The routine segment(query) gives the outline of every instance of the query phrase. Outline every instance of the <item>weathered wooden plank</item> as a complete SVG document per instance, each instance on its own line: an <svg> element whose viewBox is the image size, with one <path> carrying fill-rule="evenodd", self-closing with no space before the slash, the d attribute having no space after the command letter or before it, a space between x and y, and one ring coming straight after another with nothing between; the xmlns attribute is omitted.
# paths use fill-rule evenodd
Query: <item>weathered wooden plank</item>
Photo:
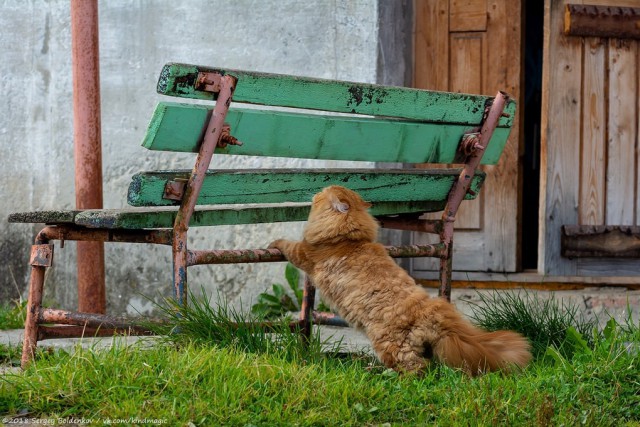
<svg viewBox="0 0 640 427"><path fill-rule="evenodd" d="M637 94L637 42L616 40L611 39L609 43L609 71L608 126L609 132L608 137L606 190L607 194L606 207L606 224L634 225L635 219L635 206L634 199L635 185L633 177L635 176L636 136L637 115L633 99L635 95L627 96L623 94Z"/></svg>
<svg viewBox="0 0 640 427"><path fill-rule="evenodd" d="M636 109L636 139L638 146L636 153L636 183L635 190L636 190L634 199L636 208L635 225L640 226L640 97L637 97L635 105ZM640 42L638 42L638 62L637 83L637 87L640 91Z"/></svg>
<svg viewBox="0 0 640 427"><path fill-rule="evenodd" d="M471 126L456 124L434 124L411 121L387 120L360 117L330 116L250 109L231 109L225 121L231 126L231 134L243 142L242 146L229 146L223 149L219 148L215 152L222 154L251 155L318 159L413 163L430 162L454 163L458 145L462 136ZM143 143L147 149L186 152L197 152L204 127L210 114L210 106L169 103L159 103L153 116ZM483 165L497 162L510 131L506 128L497 128L483 158Z"/></svg>
<svg viewBox="0 0 640 427"><path fill-rule="evenodd" d="M593 278L595 282L598 277L605 278L612 278L620 279L621 283L625 279L635 280L634 284L625 286L629 289L640 289L637 277L640 276L640 262L634 258L574 258L577 266L577 274L585 278Z"/></svg>
<svg viewBox="0 0 640 427"><path fill-rule="evenodd" d="M8 217L8 223L30 223L53 224L70 224L74 223L75 216L82 211L76 210L51 210L47 211L41 211L25 212L11 213Z"/></svg>
<svg viewBox="0 0 640 427"><path fill-rule="evenodd" d="M431 201L444 202L454 181L460 173L460 169L446 169L433 171L415 170L388 170L373 172L369 169L353 170L323 170L306 169L302 170L275 169L271 170L211 170L206 175L197 204L229 204L262 203L307 202L324 187L336 184L345 186L359 192L365 200L373 202L410 202ZM189 178L189 171L167 171L138 173L133 177L129 188L128 201L131 206L166 206L180 204L176 201L164 198L165 186L168 181ZM473 178L471 190L478 193L485 175L481 173ZM468 198L475 197L469 193Z"/></svg>
<svg viewBox="0 0 640 427"><path fill-rule="evenodd" d="M545 0L545 39L543 63L543 80L541 130L541 173L540 188L542 192L539 225L540 231L538 269L540 273L554 275L576 275L576 263L560 256L561 227L565 224L576 224L578 220L579 175L576 170L576 159L580 158L581 103L582 61L582 39L565 37L562 32L564 8L563 2Z"/></svg>
<svg viewBox="0 0 640 427"><path fill-rule="evenodd" d="M162 94L188 98L213 100L214 94L195 89L199 72L217 72L235 76L238 80L233 96L234 102L370 115L433 122L460 123L461 124L480 123L486 102L492 98L487 96L428 91L398 87L339 81L234 70L228 70L184 64L171 63L164 66L158 82L157 91ZM504 111L512 116L501 118L500 126L510 126L515 109L515 101L510 101Z"/></svg>
<svg viewBox="0 0 640 427"><path fill-rule="evenodd" d="M582 143L580 173L579 223L585 225L600 225L605 223L605 191L606 169L605 161L606 143L606 131L607 127L605 86L607 65L605 56L606 48L604 41L598 38L586 38L584 46L584 80L582 98Z"/></svg>
<svg viewBox="0 0 640 427"><path fill-rule="evenodd" d="M413 85L417 88L441 91L451 91L449 83L450 45L449 25L450 21L450 0L415 0L414 5L416 18L415 29L414 64ZM439 270L438 260L430 258L411 259L412 270ZM410 237L413 244L429 244L437 242L437 236L426 233L413 233ZM427 169L439 168L446 168L447 164L422 164L415 167ZM440 215L435 213L424 215L428 219L439 219ZM455 234L457 239L460 234ZM460 247L456 244L456 248Z"/></svg>
<svg viewBox="0 0 640 427"><path fill-rule="evenodd" d="M451 52L450 57L450 90L457 92L483 93L483 79L486 77L483 72L486 55L483 55L485 32L473 32L471 33L452 33L450 39ZM481 215L483 193L474 202L461 204L456 219L456 228L468 230L479 230L481 226ZM486 20L486 0L483 0L483 10ZM478 70L470 74L470 69ZM454 18L452 10L451 21Z"/></svg>
<svg viewBox="0 0 640 427"><path fill-rule="evenodd" d="M443 91L449 91L449 0L415 0L414 4L416 17L415 42L414 87L424 89Z"/></svg>
<svg viewBox="0 0 640 427"><path fill-rule="evenodd" d="M487 0L450 0L450 13L449 20L450 32L484 32L487 28Z"/></svg>
<svg viewBox="0 0 640 427"><path fill-rule="evenodd" d="M576 257L599 257L640 258L640 226L575 226L563 226L562 231L562 255L569 258Z"/></svg>
<svg viewBox="0 0 640 427"><path fill-rule="evenodd" d="M415 38L414 86L417 88L442 91L451 91L450 84L449 66L451 53L449 29L450 19L450 0L415 0L416 17ZM426 258L412 260L412 269L421 270L439 270L438 260ZM413 233L411 237L412 242L419 244L426 243L437 243L437 236L425 233ZM446 168L447 164L422 164L415 167L427 169L440 168ZM428 219L439 219L440 215L433 213L424 216Z"/></svg>
<svg viewBox="0 0 640 427"><path fill-rule="evenodd" d="M572 36L612 38L629 39L640 39L640 7L628 7L596 5L568 4L565 6L564 25L564 30L565 34Z"/></svg>
<svg viewBox="0 0 640 427"><path fill-rule="evenodd" d="M231 225L281 222L306 221L309 213L310 203L289 203L274 205L253 205L231 206L226 205L199 207L195 210L190 222L190 227L201 226ZM141 208L118 210L88 210L76 215L76 224L92 228L125 229L135 229L172 228L178 211L178 207L158 207L154 208ZM399 213L423 212L434 210L441 210L444 206L444 202L377 202L369 211L374 215L391 215Z"/></svg>
<svg viewBox="0 0 640 427"><path fill-rule="evenodd" d="M489 171L482 196L484 205L483 220L484 241L481 249L484 257L485 269L492 271L517 271L520 266L520 250L519 246L521 207L519 203L520 163L520 129L522 115L520 111L514 118L513 128L496 167L484 168ZM522 17L524 12L523 1L487 0L488 17L486 35L484 41L482 62L483 84L483 93L490 93L500 88L512 94L515 100L523 100L524 86L521 80L522 72ZM457 241L463 243L459 237Z"/></svg>
<svg viewBox="0 0 640 427"><path fill-rule="evenodd" d="M416 86L430 89L454 91L476 91L471 86L481 83L477 93L489 94L500 89L508 91L516 100L520 99L521 13L522 1L487 0L487 32L452 34L449 29L451 0L415 0L416 24L415 68L414 77ZM489 171L481 196L471 203L462 203L456 225L454 269L468 271L476 269L499 271L515 271L518 267L518 169L519 148L518 113L514 118L513 128L497 166L483 166ZM478 212L480 228L459 229L467 224L466 211L474 208L474 204L483 204ZM414 259L412 263L412 272L438 267L429 259ZM413 243L429 243L430 236L414 232ZM470 45L475 44L479 51L458 51L466 43ZM430 168L435 165L425 165Z"/></svg>

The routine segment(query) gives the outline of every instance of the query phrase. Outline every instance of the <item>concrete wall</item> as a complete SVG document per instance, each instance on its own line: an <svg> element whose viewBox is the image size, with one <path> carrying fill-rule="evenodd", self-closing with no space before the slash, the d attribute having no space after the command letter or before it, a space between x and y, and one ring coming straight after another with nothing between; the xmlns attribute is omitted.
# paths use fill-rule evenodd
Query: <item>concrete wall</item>
<svg viewBox="0 0 640 427"><path fill-rule="evenodd" d="M100 36L104 201L105 208L125 208L128 180L136 171L160 168L191 168L193 156L148 152L139 145L154 107L161 97L155 93L156 78L163 64L170 61L367 82L380 79L378 51L379 8L377 0L261 0L210 0L156 1L111 0L100 3ZM74 180L70 20L69 2L60 0L0 1L0 85L4 102L0 103L0 179L0 222L0 301L25 294L29 271L27 265L31 241L41 226L7 224L6 219L10 212L74 207ZM146 311L153 306L144 298L171 294L170 251L166 248L106 244L108 312L115 313ZM252 298L276 281L282 281L284 264L191 268L190 287L221 291L234 302L248 306ZM262 247L277 236L294 238L300 234L300 224L203 229L191 243L192 248L221 248ZM45 299L71 309L76 307L75 244L69 241L62 250L56 243L55 264L46 278ZM285 167L282 161L226 157L215 167ZM401 60L383 64L392 76L406 74Z"/></svg>

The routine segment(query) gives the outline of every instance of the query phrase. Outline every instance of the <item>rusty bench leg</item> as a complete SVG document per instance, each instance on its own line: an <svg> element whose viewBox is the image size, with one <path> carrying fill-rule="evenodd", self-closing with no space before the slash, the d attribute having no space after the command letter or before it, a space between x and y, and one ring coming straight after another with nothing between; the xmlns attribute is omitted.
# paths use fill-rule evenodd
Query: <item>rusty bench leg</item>
<svg viewBox="0 0 640 427"><path fill-rule="evenodd" d="M34 244L32 247L30 263L32 267L29 288L25 325L22 358L21 359L21 366L24 370L34 358L37 346L38 334L38 323L42 302L44 282L46 268L52 266L53 250L53 244L44 243L46 244Z"/></svg>
<svg viewBox="0 0 640 427"><path fill-rule="evenodd" d="M448 256L440 258L439 285L439 291L438 296L443 298L450 302L451 300L451 293L452 271L452 247L453 243L452 238L449 238L447 242L448 245L446 251Z"/></svg>
<svg viewBox="0 0 640 427"><path fill-rule="evenodd" d="M180 306L186 306L187 302L187 231L176 231L174 234L172 247L173 259L173 273L174 297Z"/></svg>
<svg viewBox="0 0 640 427"><path fill-rule="evenodd" d="M313 320L312 315L315 297L315 288L307 274L305 274L304 278L303 297L301 305L301 309L299 318L299 322L301 326L301 332L304 344L308 343L311 335L312 325Z"/></svg>

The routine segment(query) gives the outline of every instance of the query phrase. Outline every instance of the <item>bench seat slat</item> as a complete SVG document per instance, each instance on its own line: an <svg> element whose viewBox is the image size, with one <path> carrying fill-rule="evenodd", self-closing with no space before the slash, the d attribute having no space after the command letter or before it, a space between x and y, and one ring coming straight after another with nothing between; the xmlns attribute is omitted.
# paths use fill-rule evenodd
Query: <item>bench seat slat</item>
<svg viewBox="0 0 640 427"><path fill-rule="evenodd" d="M80 210L48 210L46 211L41 211L23 212L11 213L8 217L8 223L31 223L54 224L73 224L77 214L81 212Z"/></svg>
<svg viewBox="0 0 640 427"><path fill-rule="evenodd" d="M216 149L216 153L227 154L318 159L413 163L456 163L457 148L463 134L471 129L472 125L448 124L438 124L359 117L333 116L249 109L230 109L225 122L231 126L231 134L243 142L242 146L231 145ZM192 105L162 102L158 104L142 144L146 149L182 152L198 152L203 130L210 116L211 108L204 105ZM498 161L509 134L509 128L497 128L482 160L482 164L494 164Z"/></svg>
<svg viewBox="0 0 640 427"><path fill-rule="evenodd" d="M233 225L283 222L306 221L308 216L310 207L310 203L290 203L274 205L246 205L236 206L222 205L205 206L196 208L190 223L190 227L203 226ZM92 228L129 229L152 228L172 228L178 207L163 207L161 208L135 208L124 210L107 211L103 210L92 210L86 211L76 216L76 224ZM443 210L444 202L415 202L391 203L381 202L372 207L371 211L372 215L394 215L399 211L405 213Z"/></svg>
<svg viewBox="0 0 640 427"><path fill-rule="evenodd" d="M327 186L335 184L346 186L360 193L364 199L373 202L410 202L429 201L444 202L455 179L459 176L461 169L441 169L428 171L419 169L375 171L368 169L353 170L303 169L264 169L262 170L210 170L205 177L198 201L198 205L218 204L308 202L318 191ZM189 171L155 171L139 173L133 176L129 189L128 201L131 206L161 206L176 205L180 202L164 198L165 185L169 181L189 178ZM470 187L474 194L478 192L484 179L484 173L477 173L474 178ZM466 198L473 198L473 194L468 194Z"/></svg>
<svg viewBox="0 0 640 427"><path fill-rule="evenodd" d="M8 222L68 224L74 224L90 228L114 229L143 229L172 228L179 207L156 207L149 208L109 209L77 211L56 211L64 221L58 222L51 222L51 211L16 213L11 216ZM288 203L275 205L251 205L233 206L225 205L197 207L190 222L190 227L203 226L250 224L279 222L306 221L309 213L310 203ZM442 210L445 202L411 202L395 203L380 202L372 207L371 213L375 215L391 215L399 213L438 211Z"/></svg>
<svg viewBox="0 0 640 427"><path fill-rule="evenodd" d="M157 90L160 94L187 98L213 100L215 95L208 92L196 90L196 82L199 72L218 72L235 76L238 80L233 99L237 102L338 112L361 114L427 121L465 124L469 123L480 124L488 96L421 90L408 88L329 80L207 67L186 64L170 63L164 66L158 81ZM510 100L504 111L511 116L501 118L499 126L511 127L515 114L515 102Z"/></svg>

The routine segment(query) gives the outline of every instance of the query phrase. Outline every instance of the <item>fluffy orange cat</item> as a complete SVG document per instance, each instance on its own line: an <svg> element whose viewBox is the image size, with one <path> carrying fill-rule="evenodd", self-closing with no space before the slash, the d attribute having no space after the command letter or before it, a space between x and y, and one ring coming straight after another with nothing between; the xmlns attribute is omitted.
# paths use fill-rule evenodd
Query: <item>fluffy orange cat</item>
<svg viewBox="0 0 640 427"><path fill-rule="evenodd" d="M330 186L314 196L310 214L301 241L275 240L270 247L279 249L289 261L308 274L326 302L353 326L364 331L378 357L385 366L401 371L414 372L424 369L432 357L449 366L461 369L470 375L525 366L531 359L529 342L522 336L512 331L487 332L473 325L462 317L453 305L443 299L430 297L387 253L383 245L376 243L378 223L366 210L371 206L356 193L341 186Z"/></svg>

